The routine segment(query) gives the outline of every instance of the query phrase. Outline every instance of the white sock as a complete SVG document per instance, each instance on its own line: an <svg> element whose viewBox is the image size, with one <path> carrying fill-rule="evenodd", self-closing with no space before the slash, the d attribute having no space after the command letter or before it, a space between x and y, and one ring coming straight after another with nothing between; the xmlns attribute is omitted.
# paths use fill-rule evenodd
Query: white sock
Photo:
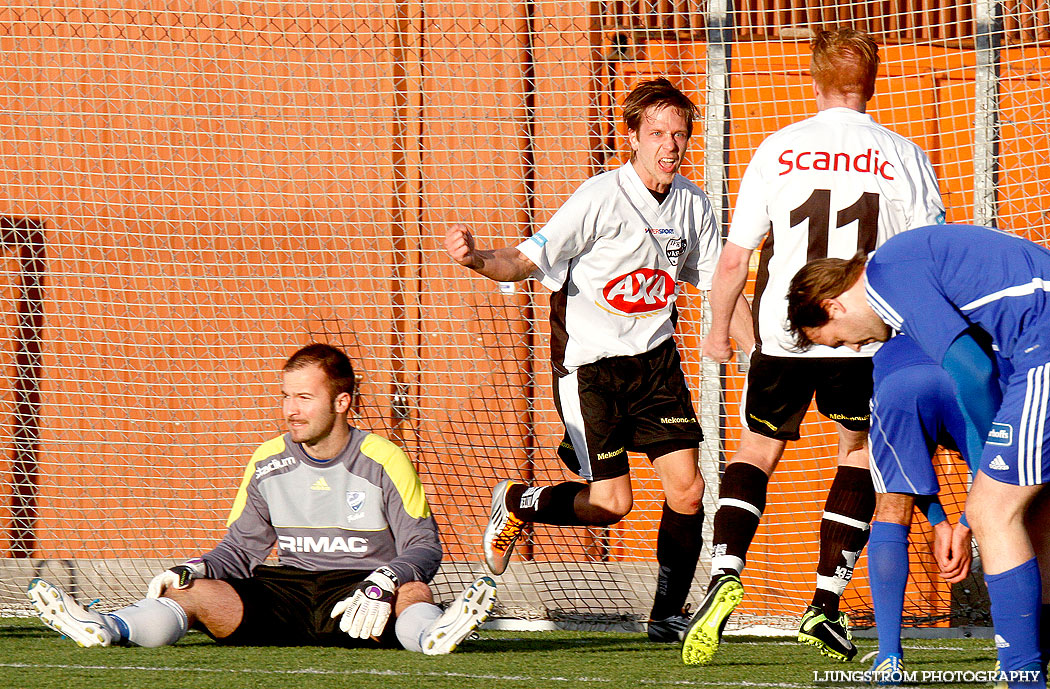
<svg viewBox="0 0 1050 689"><path fill-rule="evenodd" d="M136 645L146 647L157 647L174 644L184 636L188 629L188 617L180 605L172 599L163 597L158 599L147 598L108 614L116 622L124 639Z"/></svg>
<svg viewBox="0 0 1050 689"><path fill-rule="evenodd" d="M395 624L395 633L398 640L407 651L422 652L422 639L437 619L443 614L441 608L431 603L420 602L408 606L397 618Z"/></svg>

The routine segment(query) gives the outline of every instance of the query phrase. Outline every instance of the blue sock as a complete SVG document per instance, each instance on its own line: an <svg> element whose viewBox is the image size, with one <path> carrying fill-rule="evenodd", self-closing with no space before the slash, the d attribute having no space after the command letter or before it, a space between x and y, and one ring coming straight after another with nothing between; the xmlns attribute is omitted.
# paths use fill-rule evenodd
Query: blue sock
<svg viewBox="0 0 1050 689"><path fill-rule="evenodd" d="M999 660L1004 671L1024 669L1040 662L1039 633L1041 605L1041 578L1036 558L999 574L984 574L989 594Z"/></svg>
<svg viewBox="0 0 1050 689"><path fill-rule="evenodd" d="M871 524L868 548L869 581L874 607L875 621L879 644L878 662L890 654L902 655L901 636L902 616L905 590L909 573L908 545L909 527L899 524L876 521Z"/></svg>

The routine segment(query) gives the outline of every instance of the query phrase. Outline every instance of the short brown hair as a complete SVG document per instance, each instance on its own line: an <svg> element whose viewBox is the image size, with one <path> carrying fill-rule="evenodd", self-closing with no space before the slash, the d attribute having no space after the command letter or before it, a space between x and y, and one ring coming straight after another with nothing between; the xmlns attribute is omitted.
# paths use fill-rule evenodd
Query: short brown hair
<svg viewBox="0 0 1050 689"><path fill-rule="evenodd" d="M628 129L636 132L640 129L646 110L652 107L672 107L685 119L688 133L692 135L693 123L700 115L699 108L682 92L673 85L668 79L661 77L638 83L627 96L623 105L623 120Z"/></svg>
<svg viewBox="0 0 1050 689"><path fill-rule="evenodd" d="M341 350L331 345L323 343L312 343L300 349L291 355L282 368L282 372L288 372L302 369L312 365L317 365L326 376L327 386L333 400L341 393L346 393L353 396L355 385L355 372L348 356Z"/></svg>
<svg viewBox="0 0 1050 689"><path fill-rule="evenodd" d="M864 252L859 252L850 259L824 258L811 261L801 268L791 280L787 295L787 315L788 325L798 351L808 350L814 344L805 331L825 325L830 319L823 303L826 299L833 299L844 293L857 282L866 266L867 256Z"/></svg>
<svg viewBox="0 0 1050 689"><path fill-rule="evenodd" d="M877 43L867 34L849 27L832 31L820 31L811 43L811 54L810 73L815 83L823 89L845 94L858 93L867 101L874 95L876 77L880 60Z"/></svg>

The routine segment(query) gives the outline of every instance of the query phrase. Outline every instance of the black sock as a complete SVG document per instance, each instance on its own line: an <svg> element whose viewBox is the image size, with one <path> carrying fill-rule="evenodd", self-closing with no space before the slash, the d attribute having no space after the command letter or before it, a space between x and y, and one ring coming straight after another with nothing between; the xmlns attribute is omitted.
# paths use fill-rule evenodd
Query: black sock
<svg viewBox="0 0 1050 689"><path fill-rule="evenodd" d="M841 595L852 576L855 563L868 539L870 522L875 510L875 494L869 470L842 465L838 469L828 494L820 527L820 552L817 570L817 587L811 604L820 607L829 618L837 617Z"/></svg>
<svg viewBox="0 0 1050 689"><path fill-rule="evenodd" d="M538 487L526 487L522 485L511 486L507 494L507 503L514 515L523 521L564 526L578 526L584 523L576 516L574 505L576 495L586 488L586 484L574 482L566 482L550 486Z"/></svg>
<svg viewBox="0 0 1050 689"><path fill-rule="evenodd" d="M746 462L739 461L728 464L721 479L718 508L714 518L712 551L713 555L711 586L726 574L740 574L748 550L756 532L766 504L768 477L763 470Z"/></svg>
<svg viewBox="0 0 1050 689"><path fill-rule="evenodd" d="M702 532L704 514L702 505L697 514L691 515L682 514L671 510L665 501L663 508L657 538L656 556L659 567L656 592L650 619L659 620L681 613L691 586L703 543Z"/></svg>

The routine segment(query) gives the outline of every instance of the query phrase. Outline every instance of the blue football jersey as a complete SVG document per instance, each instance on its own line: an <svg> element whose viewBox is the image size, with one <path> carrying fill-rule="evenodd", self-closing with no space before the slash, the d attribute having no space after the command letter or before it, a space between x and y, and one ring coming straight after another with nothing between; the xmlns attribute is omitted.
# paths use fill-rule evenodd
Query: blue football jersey
<svg viewBox="0 0 1050 689"><path fill-rule="evenodd" d="M1026 363L1050 360L1050 293L1050 251L1022 237L983 227L963 225L921 227L892 237L870 256L866 273L867 300L883 320L892 327L912 337L935 362L941 363L950 344L973 324L990 334L998 355L1020 370Z"/></svg>

